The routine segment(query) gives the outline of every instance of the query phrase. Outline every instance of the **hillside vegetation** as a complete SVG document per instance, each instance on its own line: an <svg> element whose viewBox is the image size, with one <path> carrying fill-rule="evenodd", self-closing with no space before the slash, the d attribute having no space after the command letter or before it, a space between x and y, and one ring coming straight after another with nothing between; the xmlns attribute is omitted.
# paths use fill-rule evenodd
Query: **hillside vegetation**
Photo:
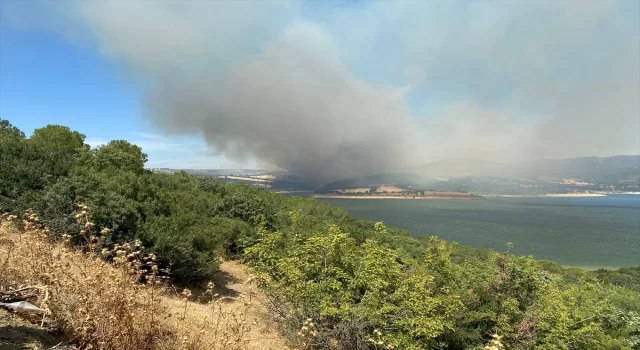
<svg viewBox="0 0 640 350"><path fill-rule="evenodd" d="M101 244L102 231L91 227L88 213L79 216L78 220L89 232L90 237L98 238L80 247L70 245L69 237L59 240L52 239L51 233L39 224L37 216L31 212L24 222L21 231L16 228L15 216L6 214L0 217L0 258L0 301L27 300L48 311L46 315L22 314L28 320L36 321L34 325L12 318L0 309L0 350L39 349L179 350L281 350L285 346L282 337L270 323L265 308L255 302L265 298L236 263L223 262L223 276L213 276L217 283L220 277L232 281L225 286L218 286L213 282L208 283L206 290L197 297L188 290L174 291L160 273L155 256L146 254L140 241L116 245L111 250ZM109 254L115 254L109 263L100 257ZM50 333L47 328L59 331Z"/></svg>
<svg viewBox="0 0 640 350"><path fill-rule="evenodd" d="M31 230L26 212L31 208L48 242L76 247L77 254L92 254L99 247L101 259L91 258L92 263L118 267L122 247L140 247L139 256L154 256L152 267L142 266L131 282L148 283L149 273L168 278L173 285L203 290L219 269L221 259L239 259L249 266L291 346L308 349L640 349L640 302L639 277L637 269L591 272L563 268L552 262L461 246L435 238L413 239L406 231L365 220L350 218L345 211L312 199L290 198L247 186L224 183L212 177L195 177L182 172L161 175L143 169L147 157L138 146L119 140L91 150L84 142L84 135L53 124L37 130L29 137L5 120L0 122L0 209L27 220L22 230ZM85 336L75 338L79 343L105 349L113 348L96 338L98 328L87 328ZM74 288L80 290L94 282L78 280ZM111 327L119 327L120 316ZM90 221L80 219L90 214Z"/></svg>

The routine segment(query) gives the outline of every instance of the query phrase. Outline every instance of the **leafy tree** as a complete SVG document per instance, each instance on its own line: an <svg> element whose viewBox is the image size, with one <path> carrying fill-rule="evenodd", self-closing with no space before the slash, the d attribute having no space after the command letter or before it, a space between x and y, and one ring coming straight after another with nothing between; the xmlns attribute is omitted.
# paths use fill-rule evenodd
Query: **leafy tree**
<svg viewBox="0 0 640 350"><path fill-rule="evenodd" d="M0 165L0 204L0 208L7 209L15 205L14 201L25 191L30 187L28 177L30 172L29 165L26 159L25 134L6 120L0 119Z"/></svg>
<svg viewBox="0 0 640 350"><path fill-rule="evenodd" d="M93 167L100 172L109 169L118 169L124 171L129 171L139 175L144 172L144 165L147 160L147 154L143 153L141 148L124 140L113 140L106 145L100 146L94 150L90 162Z"/></svg>
<svg viewBox="0 0 640 350"><path fill-rule="evenodd" d="M274 209L266 199L256 195L246 190L236 190L224 196L216 209L217 213L224 217L241 219L246 222L256 225L264 223L272 227L275 213Z"/></svg>
<svg viewBox="0 0 640 350"><path fill-rule="evenodd" d="M56 125L49 125L43 128L36 129L27 142L30 147L31 156L37 161L38 165L46 175L44 176L56 178L62 176L66 176L74 165L78 156L83 153L88 151L89 147L84 144L85 136L76 131L72 131L67 127Z"/></svg>

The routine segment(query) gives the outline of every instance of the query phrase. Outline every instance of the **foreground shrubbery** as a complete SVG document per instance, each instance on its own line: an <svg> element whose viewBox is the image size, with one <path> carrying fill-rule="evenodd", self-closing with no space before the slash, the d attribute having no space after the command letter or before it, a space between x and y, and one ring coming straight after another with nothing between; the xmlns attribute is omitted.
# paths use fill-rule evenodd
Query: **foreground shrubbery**
<svg viewBox="0 0 640 350"><path fill-rule="evenodd" d="M140 239L147 248L147 253L156 253L161 268L169 268L173 282L189 285L208 280L216 270L219 257L240 257L243 247L252 243L260 224L271 231L291 225L287 213L290 209L299 209L310 216L306 228L324 227L328 222L337 223L360 241L376 234L370 221L350 219L345 211L310 199L290 198L242 185L226 184L213 178L190 176L183 172L171 175L151 173L143 168L147 156L140 148L125 141L114 141L93 150L83 143L84 136L67 128L53 125L36 130L30 138L5 120L0 120L0 198L0 210L22 216L27 209L35 209L42 222L58 237L64 234L72 235L76 244L83 228L75 221L76 203L84 203L91 209L94 224L112 231L105 243L108 247ZM402 238L407 249L415 246L415 241L405 232Z"/></svg>
<svg viewBox="0 0 640 350"><path fill-rule="evenodd" d="M315 320L313 337L303 333L297 335L309 348L360 349L493 349L497 338L504 349L637 349L640 345L640 295L628 289L600 283L585 271L576 283L567 284L562 275L545 272L534 259L516 257L506 254L490 253L488 259L468 259L454 264L456 246L433 237L428 241L423 256L415 258L401 250L372 239L360 244L337 226L330 226L327 231L307 232L297 229L295 225L291 229L274 232L263 231L259 242L246 250L246 257L258 274L263 288L270 294L274 309L292 331L307 318ZM380 234L389 234L383 224L379 223L375 227ZM305 221L298 212L291 214L293 222Z"/></svg>
<svg viewBox="0 0 640 350"><path fill-rule="evenodd" d="M67 255L86 254L87 244L94 244L109 251L103 258L117 264L118 252L138 239L145 250L137 254L155 254L159 270L167 269L173 282L184 285L205 284L216 271L220 257L240 258L252 267L262 288L268 293L275 313L292 340L304 349L640 349L640 292L638 291L638 270L598 271L597 274L576 269L564 269L556 263L459 246L435 238L414 240L406 231L349 217L345 211L311 199L289 198L246 186L226 184L215 179L195 177L180 172L172 175L154 174L143 168L147 156L137 147L124 141L114 141L93 150L84 144L84 136L61 126L48 126L38 130L29 139L19 130L0 119L0 209L21 215L27 208L33 208L54 239L65 239L86 253L67 251ZM108 234L94 242L87 234L86 222L78 222L85 208L78 209L77 203L86 203L95 227L107 228ZM143 328L134 318L125 328L140 329L139 340L158 331L154 322L147 322ZM86 328L88 342L96 342L96 328ZM76 288L99 281L90 276L89 280L75 280ZM34 265L30 273L45 282L48 275L41 275ZM91 263L112 268L98 260ZM134 273L133 279L146 279Z"/></svg>

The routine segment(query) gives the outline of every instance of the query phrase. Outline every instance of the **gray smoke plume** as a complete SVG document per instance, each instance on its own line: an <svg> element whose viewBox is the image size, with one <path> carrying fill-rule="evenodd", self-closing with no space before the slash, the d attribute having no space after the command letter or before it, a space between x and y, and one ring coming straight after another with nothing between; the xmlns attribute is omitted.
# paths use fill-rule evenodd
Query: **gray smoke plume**
<svg viewBox="0 0 640 350"><path fill-rule="evenodd" d="M374 173L405 166L409 160L407 151L416 144L414 123L403 103L401 94L390 89L375 88L352 77L338 60L311 54L300 48L299 40L309 40L296 32L285 32L282 36L268 43L263 54L258 58L236 63L220 78L216 73L202 72L196 81L186 81L181 77L163 77L163 82L148 90L145 100L151 116L166 128L185 133L200 133L215 150L235 159L251 156L267 160L279 167L319 182Z"/></svg>
<svg viewBox="0 0 640 350"><path fill-rule="evenodd" d="M599 156L640 152L640 3L635 1L503 1L481 2L430 1L315 2L277 1L115 1L51 2L67 32L93 42L102 53L123 65L130 82L139 89L149 122L169 133L203 136L213 151L234 160L257 159L319 182L411 168L430 162L461 158L502 162L592 155Z"/></svg>

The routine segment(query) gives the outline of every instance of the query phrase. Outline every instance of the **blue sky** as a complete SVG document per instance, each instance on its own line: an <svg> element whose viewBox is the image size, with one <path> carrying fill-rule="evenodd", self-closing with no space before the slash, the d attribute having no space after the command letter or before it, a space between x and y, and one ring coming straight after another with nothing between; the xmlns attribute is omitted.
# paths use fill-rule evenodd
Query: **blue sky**
<svg viewBox="0 0 640 350"><path fill-rule="evenodd" d="M66 125L87 135L87 142L94 146L112 139L125 139L140 145L149 155L149 167L202 168L252 166L258 159L271 166L310 172L326 171L342 177L349 174L331 168L384 169L449 158L487 158L504 160L640 153L639 116L640 3L635 1L411 1L191 1L177 2L150 1L0 0L0 115L27 132L50 123Z"/></svg>
<svg viewBox="0 0 640 350"><path fill-rule="evenodd" d="M65 125L86 135L86 142L94 147L114 139L126 139L141 146L149 156L148 167L159 167L208 168L240 166L221 157L208 153L206 143L199 138L171 137L152 127L141 117L141 107L136 91L125 83L119 66L100 54L93 48L72 43L58 33L35 30L25 30L4 26L0 32L0 117L7 119L28 134L37 128L50 124Z"/></svg>

